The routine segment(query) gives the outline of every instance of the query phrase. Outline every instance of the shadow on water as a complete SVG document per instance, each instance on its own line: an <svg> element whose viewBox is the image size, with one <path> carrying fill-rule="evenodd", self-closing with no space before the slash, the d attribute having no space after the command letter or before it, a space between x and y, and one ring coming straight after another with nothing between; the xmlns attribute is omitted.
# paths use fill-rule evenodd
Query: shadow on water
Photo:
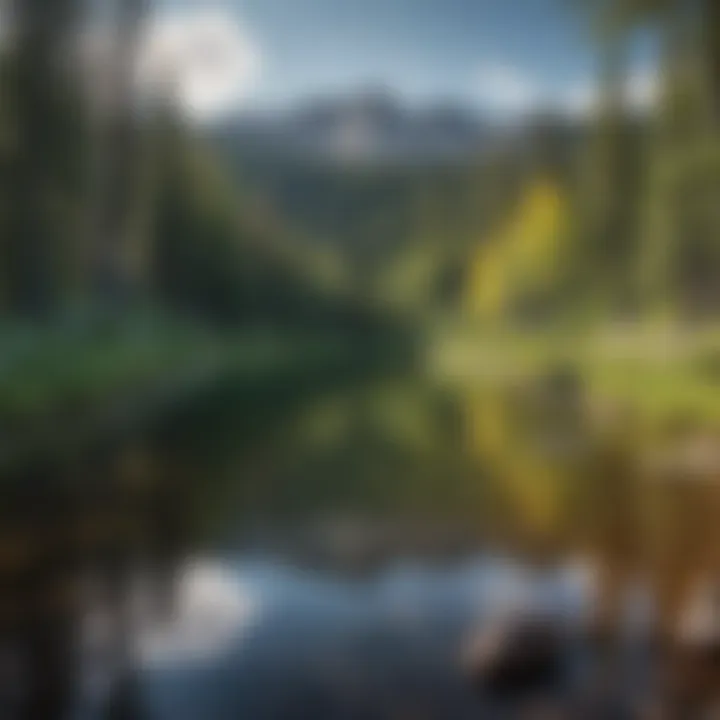
<svg viewBox="0 0 720 720"><path fill-rule="evenodd" d="M3 583L0 635L0 702L8 718L329 718L602 717L675 717L679 707L692 718L719 701L720 631L713 593L720 560L720 467L714 466L707 429L648 429L627 415L608 423L596 412L573 377L560 373L541 382L515 387L442 387L408 377L359 382L327 377L257 389L228 384L193 399L154 425L7 478L0 547L0 577Z"/></svg>

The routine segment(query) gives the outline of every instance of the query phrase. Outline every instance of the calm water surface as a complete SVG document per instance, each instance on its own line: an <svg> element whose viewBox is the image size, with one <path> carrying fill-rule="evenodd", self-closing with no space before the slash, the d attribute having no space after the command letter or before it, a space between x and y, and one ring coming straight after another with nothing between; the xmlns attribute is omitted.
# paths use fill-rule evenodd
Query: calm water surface
<svg viewBox="0 0 720 720"><path fill-rule="evenodd" d="M714 649L716 626L711 601L720 558L720 465L716 461L713 429L683 421L656 428L591 402L573 382L557 381L503 389L394 378L337 388L255 395L226 386L193 401L157 425L28 471L4 507L0 568L4 585L0 666L3 718L316 718L655 717L677 685L685 712L698 714L711 707L720 684L710 652L690 668L665 647ZM519 693L500 699L472 680L473 639L531 616L538 618L559 638L562 685L526 698Z"/></svg>

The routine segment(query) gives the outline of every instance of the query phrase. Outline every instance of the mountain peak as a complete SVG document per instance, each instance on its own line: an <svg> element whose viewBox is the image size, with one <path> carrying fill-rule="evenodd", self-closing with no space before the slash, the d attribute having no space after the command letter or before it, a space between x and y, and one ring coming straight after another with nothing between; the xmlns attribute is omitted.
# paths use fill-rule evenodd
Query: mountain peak
<svg viewBox="0 0 720 720"><path fill-rule="evenodd" d="M317 97L297 107L261 119L245 117L237 118L232 133L241 141L259 142L262 137L280 151L305 154L316 159L351 163L412 162L455 160L475 155L484 136L485 124L471 109L447 102L422 108L410 107L399 96L383 86L367 86L354 92Z"/></svg>

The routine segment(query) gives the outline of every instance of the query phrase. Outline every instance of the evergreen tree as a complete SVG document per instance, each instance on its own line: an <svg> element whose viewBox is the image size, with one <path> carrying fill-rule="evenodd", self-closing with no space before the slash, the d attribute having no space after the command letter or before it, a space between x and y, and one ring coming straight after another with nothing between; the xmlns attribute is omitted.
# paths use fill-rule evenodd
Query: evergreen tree
<svg viewBox="0 0 720 720"><path fill-rule="evenodd" d="M3 62L4 140L2 148L3 186L3 244L5 293L7 306L11 312L30 318L45 318L64 302L69 278L68 259L76 256L81 217L79 206L85 189L82 99L72 52L80 18L79 0L13 0L10 7L11 40Z"/></svg>

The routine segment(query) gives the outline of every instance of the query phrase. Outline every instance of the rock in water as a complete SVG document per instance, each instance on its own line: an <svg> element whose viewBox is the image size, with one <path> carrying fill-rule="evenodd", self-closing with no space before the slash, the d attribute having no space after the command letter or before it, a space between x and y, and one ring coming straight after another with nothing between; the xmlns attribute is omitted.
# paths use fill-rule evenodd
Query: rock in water
<svg viewBox="0 0 720 720"><path fill-rule="evenodd" d="M488 696L515 699L556 689L560 686L563 676L565 643L563 634L557 625L544 619L531 617L519 617L499 623L490 623L472 639L463 657L465 670L477 689Z"/></svg>

